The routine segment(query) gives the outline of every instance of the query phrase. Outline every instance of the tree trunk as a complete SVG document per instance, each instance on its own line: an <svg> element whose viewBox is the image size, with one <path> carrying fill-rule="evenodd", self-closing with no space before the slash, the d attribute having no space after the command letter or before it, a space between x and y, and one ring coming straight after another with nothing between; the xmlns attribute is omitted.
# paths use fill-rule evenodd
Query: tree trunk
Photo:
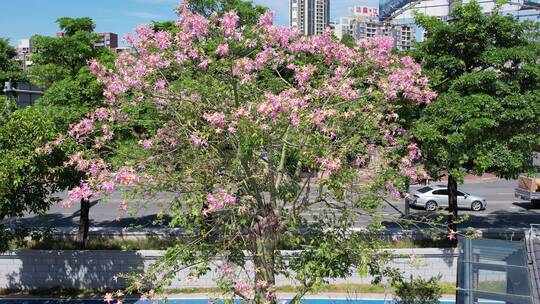
<svg viewBox="0 0 540 304"><path fill-rule="evenodd" d="M457 192L457 181L452 175L448 175L448 186L447 184L448 191L448 203L449 209L448 224L449 230L456 232L457 230L457 224L454 222L458 220L458 215Z"/></svg>
<svg viewBox="0 0 540 304"><path fill-rule="evenodd" d="M81 202L80 213L80 222L78 234L78 239L80 243L81 247L81 249L85 249L87 244L88 239L89 225L89 218L90 204L89 200L83 199L81 199L80 204Z"/></svg>
<svg viewBox="0 0 540 304"><path fill-rule="evenodd" d="M277 237L281 225L279 217L269 208L264 210L258 220L252 225L250 234L252 246L253 260L255 271L255 303L277 303L275 291L275 251L277 248Z"/></svg>

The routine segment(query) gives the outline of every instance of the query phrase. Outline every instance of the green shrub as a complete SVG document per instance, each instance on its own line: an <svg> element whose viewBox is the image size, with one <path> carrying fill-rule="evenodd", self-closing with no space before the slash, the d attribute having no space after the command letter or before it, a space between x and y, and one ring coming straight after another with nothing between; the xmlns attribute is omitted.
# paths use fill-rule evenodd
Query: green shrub
<svg viewBox="0 0 540 304"><path fill-rule="evenodd" d="M425 280L419 277L414 278L411 276L409 281L400 276L393 280L392 284L395 288L395 300L397 304L433 304L438 302L442 294L442 288L439 284L440 277L431 277L429 280Z"/></svg>

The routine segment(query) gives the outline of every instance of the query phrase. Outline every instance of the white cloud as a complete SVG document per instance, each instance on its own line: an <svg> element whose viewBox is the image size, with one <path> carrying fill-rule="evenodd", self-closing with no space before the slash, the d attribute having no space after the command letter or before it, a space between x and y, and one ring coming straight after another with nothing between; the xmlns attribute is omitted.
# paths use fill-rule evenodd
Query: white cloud
<svg viewBox="0 0 540 304"><path fill-rule="evenodd" d="M128 12L127 15L134 17L148 19L156 19L163 18L164 16L148 12Z"/></svg>

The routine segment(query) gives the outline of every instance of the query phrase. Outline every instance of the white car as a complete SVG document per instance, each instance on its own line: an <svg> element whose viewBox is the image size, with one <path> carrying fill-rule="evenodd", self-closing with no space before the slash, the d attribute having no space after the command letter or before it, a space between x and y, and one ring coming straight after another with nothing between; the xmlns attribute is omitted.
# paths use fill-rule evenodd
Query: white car
<svg viewBox="0 0 540 304"><path fill-rule="evenodd" d="M448 193L447 186L443 185L429 185L414 191L411 194L406 200L408 201L410 206L423 208L429 211L433 211L441 207L448 207ZM457 198L458 208L469 209L475 211L480 211L486 209L487 205L487 202L485 198L469 194L459 189Z"/></svg>

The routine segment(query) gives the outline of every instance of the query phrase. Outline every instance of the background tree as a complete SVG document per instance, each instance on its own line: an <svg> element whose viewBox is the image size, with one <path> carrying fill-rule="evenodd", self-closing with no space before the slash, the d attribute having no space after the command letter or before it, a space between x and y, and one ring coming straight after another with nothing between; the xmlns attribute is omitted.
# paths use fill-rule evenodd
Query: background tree
<svg viewBox="0 0 540 304"><path fill-rule="evenodd" d="M510 16L500 15L498 6L490 15L484 15L477 2L472 1L454 9L447 24L431 17L420 14L416 16L416 22L426 30L426 40L418 45L413 54L433 80L433 86L439 93L437 100L426 107L414 125L413 132L420 144L427 169L436 180L447 174L450 212L449 221L451 230L456 231L457 226L454 222L458 218L457 197L457 185L466 173L480 175L489 171L502 178L514 178L521 173L532 169L532 153L540 147L540 75L540 47L538 41L538 25L529 21L521 22Z"/></svg>
<svg viewBox="0 0 540 304"><path fill-rule="evenodd" d="M342 38L341 37L341 42L346 45L350 47L354 47L355 43L356 45L356 40L352 35L348 34L344 34Z"/></svg>
<svg viewBox="0 0 540 304"><path fill-rule="evenodd" d="M15 58L17 54L15 48L10 45L8 39L0 38L0 86L2 89L0 95L4 95L3 89L4 83L9 80L14 82L21 81L25 79L22 69L22 63L16 61Z"/></svg>
<svg viewBox="0 0 540 304"><path fill-rule="evenodd" d="M98 34L93 33L94 25L90 18L71 18L66 17L56 20L64 34L62 37L53 37L36 35L31 38L34 52L30 59L33 63L29 70L29 76L32 82L47 90L54 82L68 78L76 78L81 68L86 67L88 59L99 57L101 53L107 52L107 48L95 48L94 44L99 38Z"/></svg>
<svg viewBox="0 0 540 304"><path fill-rule="evenodd" d="M417 147L409 144L408 135L396 121L395 111L406 101L411 104L425 103L435 98L418 66L409 56L401 58L392 53L392 41L388 38L377 38L351 48L335 40L329 31L322 36L304 37L287 27L273 26L271 14L262 15L256 27L240 27L239 16L232 12L206 17L182 5L174 36L168 31L156 31L144 25L137 29L137 39L132 39L137 54L121 53L112 70L92 61L91 70L106 87L104 93L110 104L90 113L68 131L69 137L93 147L71 157L70 161L86 175L86 179L71 191L67 204L113 191L118 185L126 186L130 193L148 195L165 191L174 194L168 214L173 218L169 226L184 228L189 237L180 239L145 275L127 275L132 284L128 291L146 292L152 298L155 290L164 287L180 268L190 267L192 277L200 276L212 269L221 271L219 284L226 296L246 298L259 303L276 301L275 277L281 274L294 279L300 286L293 303L331 278L349 276L354 265L364 274L380 275L382 260L374 253L378 242L371 241L364 232L352 229L363 210L371 211L388 191L397 196L402 173L416 179L419 173L412 165L419 155ZM126 147L110 139L118 130L129 130L138 138L142 153L130 153L123 163L109 163L107 157ZM358 169L366 164L367 153L370 149L380 151L380 166L371 183L358 185ZM140 123L148 118L130 114L142 107L153 109L152 128L139 128ZM281 255L283 248L302 249L286 259ZM315 208L323 210L306 217ZM218 256L224 263L215 262Z"/></svg>
<svg viewBox="0 0 540 304"><path fill-rule="evenodd" d="M63 162L65 158L65 149L69 149L70 145L62 145L63 149L53 148L45 144L49 141L53 141L60 130L56 129L50 113L34 107L28 107L22 110L17 110L4 117L0 122L0 178L0 221L10 220L12 224L16 224L13 218L21 217L28 212L42 215L53 203L58 201L51 195L55 192L63 190L71 184L69 182L77 172L63 167ZM34 230L30 227L22 227L17 225L0 225L0 251L8 250L11 240L23 238L27 235L28 230ZM46 151L40 152L43 146Z"/></svg>
<svg viewBox="0 0 540 304"><path fill-rule="evenodd" d="M265 6L259 5L254 5L252 1L238 0L187 0L186 2L188 5L189 9L204 16L208 17L213 13L222 14L231 11L235 11L239 17L239 21L240 26L247 25L252 25L256 24L260 15L268 10Z"/></svg>
<svg viewBox="0 0 540 304"><path fill-rule="evenodd" d="M100 36L93 32L95 25L90 18L74 18L64 17L58 19L57 22L64 35L60 37L34 36L32 38L34 53L31 57L33 64L29 71L29 77L32 82L46 89L44 96L38 101L37 106L51 114L51 118L57 130L65 132L72 123L76 122L87 112L98 107L103 101L103 88L89 71L88 60L95 58L103 63L114 61L114 55L108 48L95 48L94 44ZM90 201L81 200L79 237L83 248L88 240ZM70 180L65 183L71 187L78 184L82 174L78 178L70 176Z"/></svg>

